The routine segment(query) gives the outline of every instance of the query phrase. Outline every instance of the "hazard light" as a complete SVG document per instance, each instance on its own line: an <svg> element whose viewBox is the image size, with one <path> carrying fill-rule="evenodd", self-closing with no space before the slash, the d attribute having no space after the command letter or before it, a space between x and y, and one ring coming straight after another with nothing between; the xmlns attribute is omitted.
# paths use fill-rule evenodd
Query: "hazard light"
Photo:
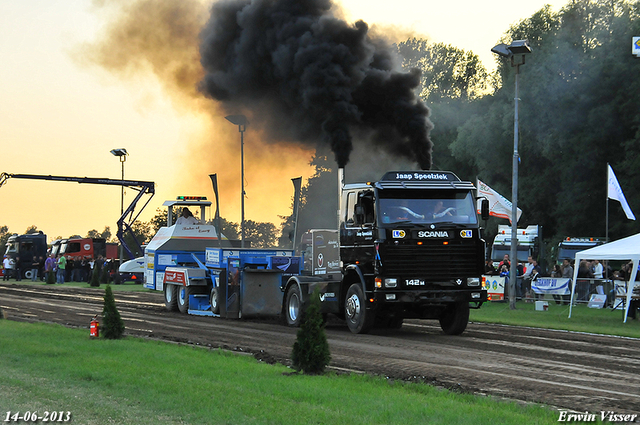
<svg viewBox="0 0 640 425"><path fill-rule="evenodd" d="M178 196L176 199L179 201L194 201L207 200L207 198L203 196Z"/></svg>

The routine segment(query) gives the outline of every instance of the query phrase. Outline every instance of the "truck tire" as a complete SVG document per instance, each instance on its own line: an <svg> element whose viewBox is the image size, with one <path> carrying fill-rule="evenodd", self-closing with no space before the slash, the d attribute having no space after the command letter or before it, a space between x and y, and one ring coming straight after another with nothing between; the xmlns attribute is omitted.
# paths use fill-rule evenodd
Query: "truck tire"
<svg viewBox="0 0 640 425"><path fill-rule="evenodd" d="M220 311L218 294L218 290L215 286L211 291L210 296L211 311L215 314L219 314Z"/></svg>
<svg viewBox="0 0 640 425"><path fill-rule="evenodd" d="M301 322L302 302L300 290L298 285L295 284L290 286L287 292L285 306L285 314L287 325L293 327L299 327Z"/></svg>
<svg viewBox="0 0 640 425"><path fill-rule="evenodd" d="M439 320L441 327L445 334L450 335L459 335L463 333L467 326L469 318L469 302L457 302L448 306Z"/></svg>
<svg viewBox="0 0 640 425"><path fill-rule="evenodd" d="M375 316L371 311L367 311L366 306L366 300L359 284L352 284L349 288L345 300L345 319L349 328L352 333L363 334L368 332L371 328L375 320Z"/></svg>
<svg viewBox="0 0 640 425"><path fill-rule="evenodd" d="M166 308L170 311L177 311L177 298L176 287L175 285L165 284L163 290Z"/></svg>
<svg viewBox="0 0 640 425"><path fill-rule="evenodd" d="M177 300L178 310L182 313L187 313L189 306L189 296L191 291L189 286L177 286L177 294L176 298Z"/></svg>

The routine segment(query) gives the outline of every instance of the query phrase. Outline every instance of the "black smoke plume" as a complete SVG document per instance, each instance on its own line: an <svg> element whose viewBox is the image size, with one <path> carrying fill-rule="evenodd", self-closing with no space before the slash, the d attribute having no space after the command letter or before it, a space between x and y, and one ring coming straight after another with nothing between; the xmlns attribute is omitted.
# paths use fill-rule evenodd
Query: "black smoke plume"
<svg viewBox="0 0 640 425"><path fill-rule="evenodd" d="M208 96L221 102L228 113L242 112L248 115L252 126L258 126L268 140L302 143L313 147L330 146L339 167L347 165L354 141L373 145L395 155L416 161L422 169L430 169L432 145L429 136L432 125L428 118L429 110L414 93L420 82L420 71L401 72L395 49L385 40L371 36L367 23L360 21L351 26L331 14L331 0L223 0L213 4L210 18L201 34L201 62L206 72L199 89Z"/></svg>

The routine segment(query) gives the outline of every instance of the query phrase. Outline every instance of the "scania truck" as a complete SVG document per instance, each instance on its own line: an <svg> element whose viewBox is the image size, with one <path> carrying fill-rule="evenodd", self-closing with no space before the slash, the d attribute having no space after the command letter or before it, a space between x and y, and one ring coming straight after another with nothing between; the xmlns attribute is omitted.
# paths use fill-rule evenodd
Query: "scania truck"
<svg viewBox="0 0 640 425"><path fill-rule="evenodd" d="M325 232L316 242L324 247L313 260L310 278L303 275L291 277L286 288L285 315L289 325L297 325L301 318L296 307L303 304L301 284L321 280L323 288L321 294L322 312L334 314L344 319L353 333L364 333L377 323L399 328L406 318L437 319L446 334L461 334L467 327L470 306L478 309L487 299L487 292L482 286L481 277L483 272L485 244L481 236L475 205L474 187L472 183L462 181L452 172L403 171L386 173L378 182L343 184L340 176L339 239L330 240L330 232ZM329 261L340 266L328 269L316 267L322 264L330 265ZM488 215L488 206L483 202L483 215ZM331 247L335 247L335 255L326 254Z"/></svg>

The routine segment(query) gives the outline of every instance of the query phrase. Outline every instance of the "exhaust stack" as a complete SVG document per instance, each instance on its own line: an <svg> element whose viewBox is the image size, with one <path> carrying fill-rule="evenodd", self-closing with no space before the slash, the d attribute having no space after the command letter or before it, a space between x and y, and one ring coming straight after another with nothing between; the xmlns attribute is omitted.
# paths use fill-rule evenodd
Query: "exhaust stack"
<svg viewBox="0 0 640 425"><path fill-rule="evenodd" d="M342 205L341 204L342 195L342 191L344 187L344 168L339 166L338 171L338 196L337 223L337 227L338 231L340 229L341 209Z"/></svg>

